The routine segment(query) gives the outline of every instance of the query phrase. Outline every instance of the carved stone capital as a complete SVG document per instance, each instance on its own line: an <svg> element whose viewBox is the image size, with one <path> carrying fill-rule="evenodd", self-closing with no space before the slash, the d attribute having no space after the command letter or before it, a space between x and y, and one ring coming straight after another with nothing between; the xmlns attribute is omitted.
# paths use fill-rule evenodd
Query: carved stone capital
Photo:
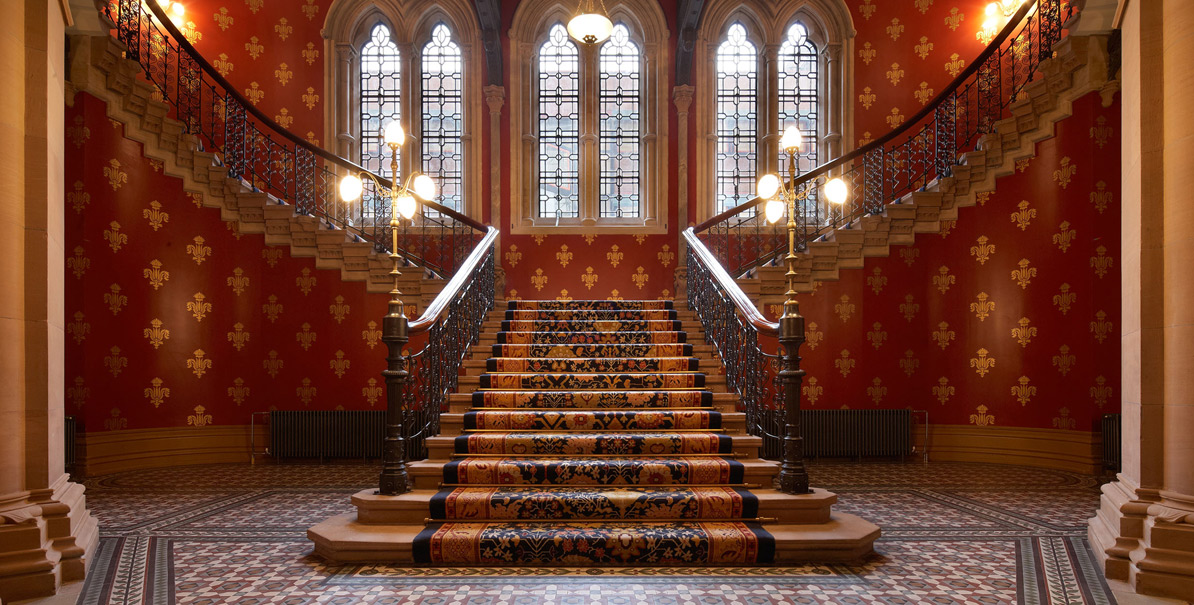
<svg viewBox="0 0 1194 605"><path fill-rule="evenodd" d="M685 116L688 112L692 102L695 90L694 86L688 85L678 85L673 88L673 102L680 116Z"/></svg>
<svg viewBox="0 0 1194 605"><path fill-rule="evenodd" d="M505 102L505 87L496 85L488 85L483 88L483 91L491 116L500 115Z"/></svg>

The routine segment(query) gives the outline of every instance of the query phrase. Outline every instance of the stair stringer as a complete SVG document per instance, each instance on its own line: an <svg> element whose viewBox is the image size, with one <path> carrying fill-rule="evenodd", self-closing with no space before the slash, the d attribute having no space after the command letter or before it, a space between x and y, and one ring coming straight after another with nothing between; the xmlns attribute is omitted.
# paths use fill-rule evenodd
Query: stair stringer
<svg viewBox="0 0 1194 605"><path fill-rule="evenodd" d="M141 65L125 57L123 44L109 36L78 36L71 39L69 93L84 91L105 102L107 117L124 124L124 137L142 143L144 156L161 162L164 174L182 179L184 192L201 194L203 206L220 210L220 219L244 234L262 234L267 247L287 246L292 257L314 258L317 269L339 270L341 279L350 282L365 282L369 293L387 293L394 287L388 255L377 251L372 244L313 216L296 213L295 206L270 194L254 190L242 180L230 177L214 153L202 151L197 137L183 132L183 124L169 116L170 107L162 101L156 87L143 78ZM422 268L409 267L400 280L400 288L409 300L419 300L421 309L425 309L445 284L445 280L425 277Z"/></svg>

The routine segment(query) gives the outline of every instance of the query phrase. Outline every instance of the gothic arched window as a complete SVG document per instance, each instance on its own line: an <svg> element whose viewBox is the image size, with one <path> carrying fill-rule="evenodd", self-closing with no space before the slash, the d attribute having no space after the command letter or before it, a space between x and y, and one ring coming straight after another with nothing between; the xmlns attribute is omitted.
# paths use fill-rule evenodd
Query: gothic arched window
<svg viewBox="0 0 1194 605"><path fill-rule="evenodd" d="M599 133L600 147L600 214L601 218L639 217L641 213L641 160L642 56L638 45L630 39L629 30L621 23L614 27L610 40L602 46L600 53Z"/></svg>
<svg viewBox="0 0 1194 605"><path fill-rule="evenodd" d="M718 47L716 58L716 137L716 179L717 213L753 199L757 168L758 136L758 60L756 46L748 39L745 27L738 22L728 28L724 41Z"/></svg>
<svg viewBox="0 0 1194 605"><path fill-rule="evenodd" d="M390 155L382 140L381 131L390 121L401 120L401 65L399 48L392 40L390 30L385 24L379 23L372 28L368 40L360 49L359 73L360 107L360 134L359 163L367 169L376 173L388 172Z"/></svg>
<svg viewBox="0 0 1194 605"><path fill-rule="evenodd" d="M440 204L459 211L463 209L463 150L464 120L463 91L463 63L460 47L452 40L452 33L447 25L440 23L433 28L431 40L423 46L421 60L421 108L422 124L420 146L423 171L435 178L440 194Z"/></svg>
<svg viewBox="0 0 1194 605"><path fill-rule="evenodd" d="M538 115L538 157L539 175L538 214L542 217L578 217L580 212L580 68L578 48L570 39L563 25L557 24L551 28L548 39L539 47L537 77Z"/></svg>

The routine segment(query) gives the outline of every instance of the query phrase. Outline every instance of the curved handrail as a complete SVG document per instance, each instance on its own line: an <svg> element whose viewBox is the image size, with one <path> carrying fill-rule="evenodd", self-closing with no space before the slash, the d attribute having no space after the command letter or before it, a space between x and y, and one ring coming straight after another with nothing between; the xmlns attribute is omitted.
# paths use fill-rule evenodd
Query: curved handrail
<svg viewBox="0 0 1194 605"><path fill-rule="evenodd" d="M682 233L690 249L712 275L716 282L726 293L734 303L738 310L750 324L762 334L773 336L779 336L779 324L768 320L760 313L754 304L717 260L695 233L695 227L689 227Z"/></svg>
<svg viewBox="0 0 1194 605"><path fill-rule="evenodd" d="M484 237L473 250L450 280L418 319L409 323L409 330L411 334L426 332L435 324L443 319L450 304L469 281L474 273L478 271L497 238L499 230L489 225Z"/></svg>

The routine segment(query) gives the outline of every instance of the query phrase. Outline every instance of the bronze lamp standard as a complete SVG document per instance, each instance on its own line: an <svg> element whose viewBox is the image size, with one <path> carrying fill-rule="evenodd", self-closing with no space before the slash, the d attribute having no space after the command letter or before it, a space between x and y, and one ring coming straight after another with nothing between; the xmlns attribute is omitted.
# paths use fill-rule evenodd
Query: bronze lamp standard
<svg viewBox="0 0 1194 605"><path fill-rule="evenodd" d="M391 121L383 131L383 141L391 150L390 166L393 185L389 190L391 205L391 250L389 256L392 262L393 287L387 313L383 321L383 340L387 347L387 368L383 372L387 389L386 431L383 448L383 465L378 491L382 495L396 495L408 491L408 479L406 471L403 432L405 413L402 403L402 389L408 377L402 361L401 348L409 341L408 324L399 288L399 278L398 229L401 218L412 219L418 211L419 204L415 197L429 202L436 194L435 182L428 175L415 172L400 187L398 169L398 150L407 139L404 130L397 121ZM385 188L370 172L362 171L344 177L339 184L339 194L344 201L351 202L361 197L363 190L362 176L371 179L379 190Z"/></svg>
<svg viewBox="0 0 1194 605"><path fill-rule="evenodd" d="M796 178L796 154L801 148L801 135L796 126L788 126L780 141L781 148L788 153L788 182L784 183L775 174L766 174L759 180L757 190L759 197L767 199L764 211L766 221L776 224L787 210L788 253L786 257L787 267L787 289L783 313L779 320L780 328L779 341L787 353L783 357L786 363L779 375L783 385L785 417L784 441L784 454L778 479L781 491L792 494L809 493L809 481L803 462L803 448L800 425L800 387L805 373L800 367L799 347L804 343L804 318L800 315L794 287L796 252L796 243L798 203L803 202L818 184L814 180L797 189ZM846 185L839 177L828 181L824 187L826 198L832 203L841 205L848 195Z"/></svg>

